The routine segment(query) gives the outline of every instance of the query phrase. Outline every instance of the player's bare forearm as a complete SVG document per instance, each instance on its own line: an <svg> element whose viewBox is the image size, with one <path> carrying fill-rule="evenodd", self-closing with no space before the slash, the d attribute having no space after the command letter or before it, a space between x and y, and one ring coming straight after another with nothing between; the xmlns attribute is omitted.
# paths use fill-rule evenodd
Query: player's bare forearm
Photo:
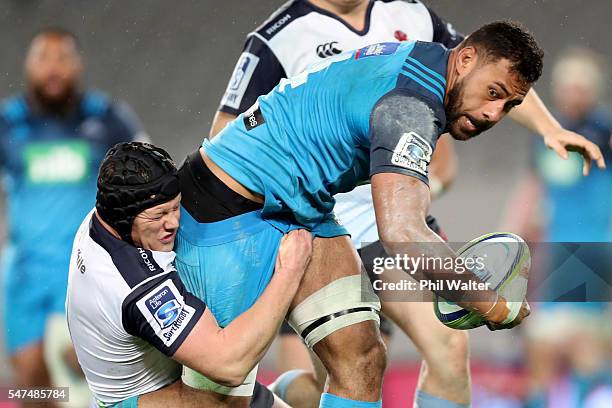
<svg viewBox="0 0 612 408"><path fill-rule="evenodd" d="M217 111L214 117L209 134L209 139L214 138L226 125L238 116L221 111Z"/></svg>
<svg viewBox="0 0 612 408"><path fill-rule="evenodd" d="M428 228L425 219L429 206L429 192L427 186L418 179L400 174L390 173L381 173L372 176L372 192L380 240L388 254L392 256L428 257L434 259L449 259L456 258L454 251L438 236ZM476 295L465 292L460 293L456 291L451 292L443 290L437 293L446 298L456 300L460 306L486 314L488 319L495 321L501 321L505 318L506 311L501 306L505 301L495 303L498 297L494 290L478 291ZM442 263L434 262L425 263L430 268L424 268L420 271L426 279L434 280L448 277L449 271L437 268ZM473 272L467 272L453 275L453 279L477 284L482 282ZM458 300L466 297L473 300L467 301Z"/></svg>
<svg viewBox="0 0 612 408"><path fill-rule="evenodd" d="M580 153L584 158L583 174L588 176L591 165L591 161L595 161L599 168L605 168L605 162L600 149L597 145L580 135L563 128L550 112L539 97L533 87L527 94L522 103L510 111L509 116L520 124L533 132L542 136L547 147L553 150L561 157L565 159L568 157L568 151L575 151Z"/></svg>

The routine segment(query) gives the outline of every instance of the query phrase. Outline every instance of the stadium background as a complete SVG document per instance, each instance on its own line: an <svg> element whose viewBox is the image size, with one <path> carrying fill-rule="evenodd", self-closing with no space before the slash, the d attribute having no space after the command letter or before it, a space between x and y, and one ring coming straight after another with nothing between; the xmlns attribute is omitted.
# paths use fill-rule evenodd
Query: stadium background
<svg viewBox="0 0 612 408"><path fill-rule="evenodd" d="M25 50L32 35L40 28L51 25L66 26L79 36L85 58L85 84L105 91L130 103L142 120L153 141L167 148L178 162L198 145L208 132L213 115L243 44L245 35L257 26L283 2L270 0L244 1L209 1L184 0L178 3L165 0L129 2L115 0L90 2L71 1L1 0L0 17L0 96L4 97L23 90L22 64ZM506 121L473 143L455 143L459 157L459 177L450 191L434 204L432 212L437 215L451 240L468 240L477 235L498 229L501 213L510 191L528 163L531 136L510 121ZM545 72L536 89L548 101L551 60L567 45L579 45L589 47L605 56L612 66L612 3L608 0L593 0L586 3L569 0L543 1L515 1L441 0L427 2L439 15L453 23L458 30L468 33L482 24L495 19L508 18L519 20L532 30L546 51ZM493 334L484 329L477 329L472 336L472 360L494 362L496 366L519 363L521 357L520 330ZM409 370L415 367L416 353L404 337L397 335L391 348L390 365L394 367L407 361ZM0 243L6 234L4 218L0 218ZM498 385L505 383L505 376L491 376ZM8 370L0 370L0 379L8 381ZM9 367L2 358L0 367ZM608 96L612 81L607 80Z"/></svg>

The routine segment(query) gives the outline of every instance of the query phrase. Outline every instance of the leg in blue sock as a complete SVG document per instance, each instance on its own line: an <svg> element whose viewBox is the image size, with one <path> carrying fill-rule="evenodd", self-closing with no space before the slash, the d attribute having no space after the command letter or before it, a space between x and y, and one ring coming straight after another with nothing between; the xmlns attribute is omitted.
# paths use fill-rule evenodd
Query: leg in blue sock
<svg viewBox="0 0 612 408"><path fill-rule="evenodd" d="M382 408L382 400L376 402L372 402L358 401L340 397L327 393L322 394L320 403L319 407L322 408Z"/></svg>

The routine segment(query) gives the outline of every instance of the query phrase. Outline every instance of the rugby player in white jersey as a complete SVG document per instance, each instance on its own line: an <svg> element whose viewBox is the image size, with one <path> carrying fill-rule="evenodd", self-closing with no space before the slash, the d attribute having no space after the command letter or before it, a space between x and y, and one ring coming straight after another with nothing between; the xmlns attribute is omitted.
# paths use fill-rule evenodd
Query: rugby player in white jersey
<svg viewBox="0 0 612 408"><path fill-rule="evenodd" d="M295 76L308 65L343 52L379 42L414 40L439 42L451 49L465 38L432 10L417 0L294 0L286 3L255 31L249 34L243 51L237 63L212 125L210 136L214 137L225 125L250 107L258 96L267 94L282 78ZM382 299L383 305L382 311L408 335L424 358L416 396L416 403L422 407L462 407L470 404L470 382L467 332L449 329L436 320L431 303L411 302L386 302ZM338 195L335 213L349 231L367 269L368 255L379 256L385 252L379 242L369 184L345 194ZM571 142L589 150L591 143L574 133L563 129L547 110L532 89L521 105L512 111L510 116L524 126L541 135L548 146L566 159L567 153L564 146ZM282 376L275 384L275 390L289 403L297 408L318 406L319 394L325 379L304 370L293 370ZM456 159L450 137L444 136L438 141L430 167L430 190L433 197L439 195L454 179L456 172ZM308 357L300 339L286 331L288 325L283 325L280 348L285 367L303 368ZM383 334L390 335L389 324L383 320L380 327ZM436 232L434 219L428 216L428 225ZM362 243L374 243L362 248ZM586 167L590 161L589 157L585 162Z"/></svg>
<svg viewBox="0 0 612 408"><path fill-rule="evenodd" d="M174 242L179 223L180 188L176 169L168 154L162 149L146 143L133 142L118 144L108 152L100 168L96 209L85 218L75 238L70 266L66 306L68 323L78 359L99 407L207 407L244 406L243 398L238 405L231 397L197 390L182 384L180 380L183 364L228 387L242 384L263 355L274 338L300 283L311 254L311 236L304 229L288 234L281 244L273 278L261 298L247 311L223 329L219 328L212 313L201 300L187 292L174 267ZM256 384L251 406L262 407L287 407L263 386Z"/></svg>

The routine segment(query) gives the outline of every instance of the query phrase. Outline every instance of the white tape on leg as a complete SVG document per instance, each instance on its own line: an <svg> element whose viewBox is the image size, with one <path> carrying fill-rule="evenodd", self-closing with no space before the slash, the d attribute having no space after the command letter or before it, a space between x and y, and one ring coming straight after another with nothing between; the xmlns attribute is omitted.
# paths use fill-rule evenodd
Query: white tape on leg
<svg viewBox="0 0 612 408"><path fill-rule="evenodd" d="M523 302L507 302L505 306L509 309L509 313L507 317L501 323L501 325L506 325L514 321L518 315L521 309L522 305Z"/></svg>
<svg viewBox="0 0 612 408"><path fill-rule="evenodd" d="M369 279L361 275L354 275L338 279L315 292L294 308L289 317L289 324L302 336L308 347L312 348L316 343L336 331L348 326L369 320L373 320L379 323L380 302L373 290Z"/></svg>

